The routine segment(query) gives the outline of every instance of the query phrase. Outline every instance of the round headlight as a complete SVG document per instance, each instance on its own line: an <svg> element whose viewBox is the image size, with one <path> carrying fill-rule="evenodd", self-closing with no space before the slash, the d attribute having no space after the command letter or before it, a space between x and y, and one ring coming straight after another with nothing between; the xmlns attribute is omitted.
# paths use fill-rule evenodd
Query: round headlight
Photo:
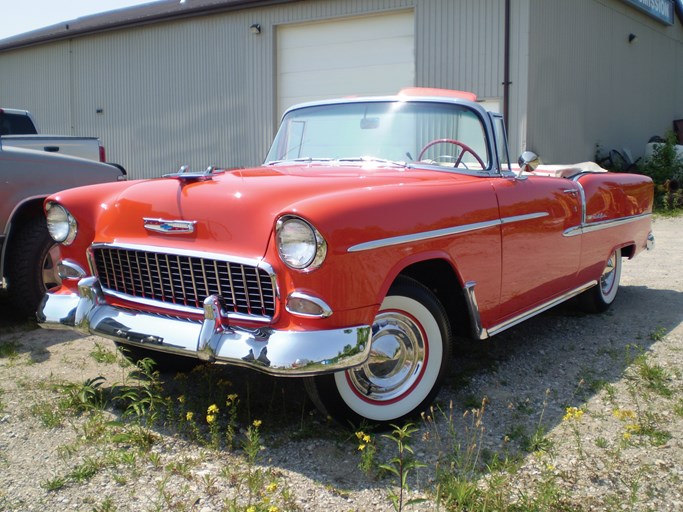
<svg viewBox="0 0 683 512"><path fill-rule="evenodd" d="M326 242L317 230L307 222L299 217L282 217L277 224L276 230L277 244L280 257L285 264L293 269L304 270L313 270L319 267L325 259L326 253Z"/></svg>
<svg viewBox="0 0 683 512"><path fill-rule="evenodd" d="M46 207L47 228L51 237L57 242L67 245L71 244L75 238L77 233L77 224L75 218L62 206L56 203L48 203Z"/></svg>

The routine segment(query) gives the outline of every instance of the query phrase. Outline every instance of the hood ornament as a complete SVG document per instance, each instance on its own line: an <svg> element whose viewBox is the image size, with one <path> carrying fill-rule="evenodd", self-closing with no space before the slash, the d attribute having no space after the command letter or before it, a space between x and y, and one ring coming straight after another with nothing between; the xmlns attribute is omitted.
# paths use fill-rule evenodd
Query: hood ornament
<svg viewBox="0 0 683 512"><path fill-rule="evenodd" d="M169 220L158 218L143 218L144 224L144 228L153 232L165 234L188 234L194 232L196 221L173 220Z"/></svg>
<svg viewBox="0 0 683 512"><path fill-rule="evenodd" d="M179 179L182 181L200 181L211 180L215 174L224 172L224 169L219 169L214 166L210 166L204 171L194 172L190 171L190 167L187 165L182 165L177 173L165 174L161 177L168 178L174 178Z"/></svg>

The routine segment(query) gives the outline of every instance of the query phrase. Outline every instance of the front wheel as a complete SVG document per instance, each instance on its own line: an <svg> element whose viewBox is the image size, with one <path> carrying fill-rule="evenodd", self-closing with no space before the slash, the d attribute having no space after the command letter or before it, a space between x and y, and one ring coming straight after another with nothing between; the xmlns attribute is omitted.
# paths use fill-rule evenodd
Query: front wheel
<svg viewBox="0 0 683 512"><path fill-rule="evenodd" d="M370 357L362 366L335 374L318 376L306 379L306 388L314 404L324 413L343 423L348 422L356 426L365 420L383 424L394 423L423 410L433 401L447 372L451 353L451 329L444 308L435 295L426 287L411 279L400 278L392 287L383 302L373 324Z"/></svg>
<svg viewBox="0 0 683 512"><path fill-rule="evenodd" d="M606 263L601 276L597 285L580 295L580 303L583 310L589 313L600 313L606 311L615 300L619 287L622 264L621 249L616 249L610 256Z"/></svg>
<svg viewBox="0 0 683 512"><path fill-rule="evenodd" d="M57 265L60 255L58 246L50 236L47 230L45 218L41 216L36 216L23 225L7 250L7 272L10 300L17 313L23 317L34 316L38 306L46 291L60 284L61 280L57 271Z"/></svg>

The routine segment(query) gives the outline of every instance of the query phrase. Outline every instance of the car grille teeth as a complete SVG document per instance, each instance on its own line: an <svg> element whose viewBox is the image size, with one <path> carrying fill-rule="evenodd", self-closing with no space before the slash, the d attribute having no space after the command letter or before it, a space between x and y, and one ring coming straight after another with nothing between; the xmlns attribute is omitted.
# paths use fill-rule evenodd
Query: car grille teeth
<svg viewBox="0 0 683 512"><path fill-rule="evenodd" d="M203 300L210 295L222 296L227 313L260 318L272 318L275 313L275 304L273 283L268 272L255 266L245 264L194 256L171 254L132 249L112 248L94 248L93 253L96 271L105 292L115 292L133 301L140 299L155 301L165 304L203 310Z"/></svg>

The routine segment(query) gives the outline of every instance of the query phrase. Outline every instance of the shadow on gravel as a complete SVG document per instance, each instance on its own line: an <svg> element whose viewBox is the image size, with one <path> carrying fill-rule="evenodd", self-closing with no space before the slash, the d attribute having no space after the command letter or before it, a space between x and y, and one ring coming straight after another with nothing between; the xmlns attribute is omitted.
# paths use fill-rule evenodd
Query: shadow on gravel
<svg viewBox="0 0 683 512"><path fill-rule="evenodd" d="M452 405L456 416L461 416L469 409L479 407L485 396L487 401L485 419L487 448L493 451L511 449L526 452L531 437L542 421L543 431L548 432L561 423L567 407L578 407L625 376L625 372L637 356L644 353L664 335L683 323L683 293L669 290L652 289L642 286L623 286L614 305L605 313L597 315L582 314L571 302L560 306L483 342L467 341L458 351L452 377L438 397L442 409L447 410Z"/></svg>
<svg viewBox="0 0 683 512"><path fill-rule="evenodd" d="M58 330L46 331L39 327L34 318L17 316L13 309L5 292L0 290L0 348L4 348L0 353L8 352L17 355L28 354L34 364L45 361L50 357L50 353L47 349L51 346L60 344L83 337L78 333L72 330Z"/></svg>

